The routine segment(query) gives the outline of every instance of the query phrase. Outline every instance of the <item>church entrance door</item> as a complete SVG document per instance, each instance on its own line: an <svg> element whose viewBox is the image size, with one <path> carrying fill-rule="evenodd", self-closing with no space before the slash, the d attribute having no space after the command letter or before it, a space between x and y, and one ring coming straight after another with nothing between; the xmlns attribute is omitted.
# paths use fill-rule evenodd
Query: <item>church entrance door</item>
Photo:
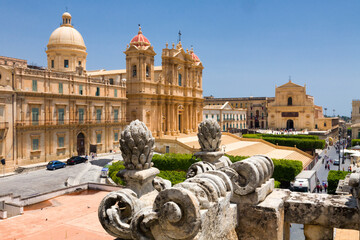
<svg viewBox="0 0 360 240"><path fill-rule="evenodd" d="M286 129L294 129L294 124L293 120L289 119L288 121L287 119L287 124Z"/></svg>

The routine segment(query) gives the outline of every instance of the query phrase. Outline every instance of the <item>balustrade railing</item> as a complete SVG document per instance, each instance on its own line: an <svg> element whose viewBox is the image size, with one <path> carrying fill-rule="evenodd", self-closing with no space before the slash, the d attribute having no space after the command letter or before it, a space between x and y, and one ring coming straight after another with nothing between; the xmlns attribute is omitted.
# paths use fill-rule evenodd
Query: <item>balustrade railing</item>
<svg viewBox="0 0 360 240"><path fill-rule="evenodd" d="M98 119L94 118L96 119L70 119L58 120L60 119L54 120L17 120L15 125L19 127L24 126L56 126L78 124L103 124L118 123L122 123L126 122L126 118L110 119ZM0 122L0 124L0 129L2 126Z"/></svg>

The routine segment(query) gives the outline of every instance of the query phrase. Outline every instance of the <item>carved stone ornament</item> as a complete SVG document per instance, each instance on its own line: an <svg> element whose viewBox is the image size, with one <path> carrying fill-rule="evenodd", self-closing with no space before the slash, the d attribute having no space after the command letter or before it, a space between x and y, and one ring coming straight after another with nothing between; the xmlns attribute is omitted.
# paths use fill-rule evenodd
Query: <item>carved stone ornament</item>
<svg viewBox="0 0 360 240"><path fill-rule="evenodd" d="M220 127L216 120L210 119L206 119L199 124L198 131L198 140L201 147L201 150L207 152L213 152L218 151L220 150L221 138L221 132Z"/></svg>
<svg viewBox="0 0 360 240"><path fill-rule="evenodd" d="M125 168L129 170L140 170L147 169L151 167L153 163L151 161L153 156L154 146L154 139L151 133L143 122L136 120L130 123L121 134L120 147L124 161Z"/></svg>

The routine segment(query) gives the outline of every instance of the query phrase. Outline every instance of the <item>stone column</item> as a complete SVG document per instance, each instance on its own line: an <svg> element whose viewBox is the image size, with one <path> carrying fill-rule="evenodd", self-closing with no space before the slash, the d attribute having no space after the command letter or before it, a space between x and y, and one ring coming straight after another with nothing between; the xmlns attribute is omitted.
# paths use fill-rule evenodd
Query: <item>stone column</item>
<svg viewBox="0 0 360 240"><path fill-rule="evenodd" d="M175 124L174 111L174 105L172 102L170 105L170 112L169 110L170 116L170 131L171 135L174 135L174 131L175 129L174 124L175 126L174 122Z"/></svg>
<svg viewBox="0 0 360 240"><path fill-rule="evenodd" d="M290 223L286 222L284 222L284 234L283 239L286 240L290 240Z"/></svg>
<svg viewBox="0 0 360 240"><path fill-rule="evenodd" d="M304 225L304 231L305 239L308 240L333 240L333 228L326 227L318 225Z"/></svg>
<svg viewBox="0 0 360 240"><path fill-rule="evenodd" d="M166 135L170 135L170 131L171 133L170 128L170 105L168 102L166 105L166 129L167 127L166 131Z"/></svg>
<svg viewBox="0 0 360 240"><path fill-rule="evenodd" d="M184 115L184 127L185 131L184 131L187 135L189 132L189 119L190 121L189 116L189 104L184 104L185 107L184 108L183 117Z"/></svg>

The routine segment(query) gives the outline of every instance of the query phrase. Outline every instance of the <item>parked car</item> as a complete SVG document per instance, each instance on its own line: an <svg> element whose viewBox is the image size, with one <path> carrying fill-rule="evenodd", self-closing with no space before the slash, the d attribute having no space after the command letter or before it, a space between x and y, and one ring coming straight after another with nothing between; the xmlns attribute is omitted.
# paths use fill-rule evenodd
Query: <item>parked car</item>
<svg viewBox="0 0 360 240"><path fill-rule="evenodd" d="M333 166L334 165L339 165L340 163L339 159L338 159L334 160Z"/></svg>
<svg viewBox="0 0 360 240"><path fill-rule="evenodd" d="M103 168L102 168L100 177L102 178L106 178L108 175L108 170L110 170L106 167L105 167Z"/></svg>
<svg viewBox="0 0 360 240"><path fill-rule="evenodd" d="M50 161L47 165L47 169L50 170L54 170L59 168L63 168L66 167L66 164L62 162L58 161Z"/></svg>
<svg viewBox="0 0 360 240"><path fill-rule="evenodd" d="M87 161L87 159L83 157L79 156L74 156L72 157L67 160L67 164L70 165L72 165L85 162Z"/></svg>

